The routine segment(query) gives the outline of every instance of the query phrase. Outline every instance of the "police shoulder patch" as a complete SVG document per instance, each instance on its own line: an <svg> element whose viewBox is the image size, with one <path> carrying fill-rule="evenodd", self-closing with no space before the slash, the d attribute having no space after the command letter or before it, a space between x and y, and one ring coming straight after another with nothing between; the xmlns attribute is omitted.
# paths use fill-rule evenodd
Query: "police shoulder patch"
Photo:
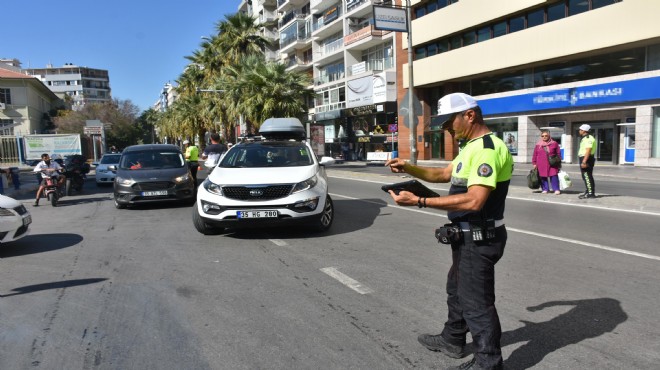
<svg viewBox="0 0 660 370"><path fill-rule="evenodd" d="M456 168L456 173L459 173L461 171L462 167L462 162L459 162Z"/></svg>
<svg viewBox="0 0 660 370"><path fill-rule="evenodd" d="M492 175L493 171L492 167L489 165L485 163L484 163L479 166L477 171L479 176L482 177L488 177Z"/></svg>

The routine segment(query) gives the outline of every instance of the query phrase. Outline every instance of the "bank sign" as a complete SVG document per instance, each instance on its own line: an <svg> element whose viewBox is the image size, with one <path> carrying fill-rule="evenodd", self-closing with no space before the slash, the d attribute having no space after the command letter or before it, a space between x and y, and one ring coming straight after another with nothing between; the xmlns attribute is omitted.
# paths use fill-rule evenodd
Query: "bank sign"
<svg viewBox="0 0 660 370"><path fill-rule="evenodd" d="M571 88L547 91L499 98L485 99L479 99L479 104L487 115L558 109L563 109L575 107L582 107L638 101L660 99L660 77L647 78Z"/></svg>
<svg viewBox="0 0 660 370"><path fill-rule="evenodd" d="M407 32L407 17L405 8L397 8L385 6L373 6L374 24L374 28L377 30L382 30L400 32Z"/></svg>

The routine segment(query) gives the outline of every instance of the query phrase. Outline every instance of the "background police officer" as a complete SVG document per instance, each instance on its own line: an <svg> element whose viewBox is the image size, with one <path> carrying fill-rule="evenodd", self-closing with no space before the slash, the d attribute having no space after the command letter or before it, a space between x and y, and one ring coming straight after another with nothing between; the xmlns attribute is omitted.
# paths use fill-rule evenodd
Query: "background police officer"
<svg viewBox="0 0 660 370"><path fill-rule="evenodd" d="M578 157L580 165L581 175L583 179L586 189L584 193L577 196L581 199L596 198L595 191L595 184L593 176L593 170L595 163L595 158L596 140L589 132L591 128L589 124L582 124L579 128L579 134L581 138L578 151Z"/></svg>
<svg viewBox="0 0 660 370"><path fill-rule="evenodd" d="M452 230L461 230L459 237L451 242L453 262L448 275L447 286L448 318L440 335L421 334L417 339L429 349L440 352L452 358L462 358L468 354L465 348L467 329L471 332L475 349L475 357L458 368L463 369L501 369L503 364L500 344L501 330L499 318L495 306L494 277L494 265L502 257L507 238L503 217L505 202L513 169L513 159L504 142L493 134L484 123L481 110L474 98L461 92L443 96L439 101L438 114L443 123L443 128L449 131L456 140L465 141L460 152L447 168L438 168L414 166L398 158L386 162L393 172L403 172L430 182L452 182L448 197L423 198L406 191L401 191L398 195L390 191L392 198L399 205L437 208L447 210Z"/></svg>

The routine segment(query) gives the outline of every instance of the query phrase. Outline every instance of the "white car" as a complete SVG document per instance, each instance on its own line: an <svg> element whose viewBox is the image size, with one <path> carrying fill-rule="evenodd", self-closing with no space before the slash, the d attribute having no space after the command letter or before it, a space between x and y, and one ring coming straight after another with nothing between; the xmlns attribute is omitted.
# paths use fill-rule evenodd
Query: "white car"
<svg viewBox="0 0 660 370"><path fill-rule="evenodd" d="M200 233L209 234L220 232L225 228L260 227L281 225L304 224L319 232L329 230L334 218L334 210L332 200L328 194L328 185L324 166L335 162L332 158L324 157L319 161L313 152L311 147L305 140L305 131L300 121L294 118L272 118L263 123L260 130L261 140L237 144L230 149L198 189L196 204L193 208L193 224Z"/></svg>
<svg viewBox="0 0 660 370"><path fill-rule="evenodd" d="M17 240L29 234L29 225L33 222L29 212L23 204L12 198L0 194L0 243L5 243Z"/></svg>
<svg viewBox="0 0 660 370"><path fill-rule="evenodd" d="M112 184L114 181L116 175L115 172L108 169L108 165L109 166L113 165L118 166L121 155L120 153L109 153L103 155L99 162L93 164L96 166L95 171L95 178L97 186L100 186L106 184Z"/></svg>

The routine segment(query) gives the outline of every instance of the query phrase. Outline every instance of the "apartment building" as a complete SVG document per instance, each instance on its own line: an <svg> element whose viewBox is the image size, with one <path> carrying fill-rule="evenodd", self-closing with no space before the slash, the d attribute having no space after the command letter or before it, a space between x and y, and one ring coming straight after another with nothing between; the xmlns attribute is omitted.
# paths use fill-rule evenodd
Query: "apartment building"
<svg viewBox="0 0 660 370"><path fill-rule="evenodd" d="M63 67L55 67L48 65L44 68L32 69L34 68L23 69L24 72L40 79L47 87L68 104L70 104L73 110L78 110L87 103L99 103L108 102L112 101L108 70L106 70L77 66L67 62Z"/></svg>
<svg viewBox="0 0 660 370"><path fill-rule="evenodd" d="M457 145L439 127L439 122L434 122L438 99L447 93L464 92L475 96L483 108L488 126L508 143L516 162L529 162L541 129L547 129L561 145L564 163L575 163L579 140L578 127L584 123L590 124L598 145L596 151L597 164L627 164L643 166L660 166L660 29L656 17L660 12L660 1L638 0L412 0L412 29L414 88L422 106L417 127L418 159L453 159L458 150ZM405 58L399 61L399 73L407 70L406 50L400 47L397 52ZM409 140L401 140L400 156L405 158L410 156ZM408 89L407 79L403 78L400 85L399 98ZM408 137L410 131L400 124L400 137Z"/></svg>
<svg viewBox="0 0 660 370"><path fill-rule="evenodd" d="M374 159L395 149L398 137L397 128L396 69L394 33L374 29L372 7L374 0L245 0L239 6L239 10L265 20L276 18L277 22L265 22L264 30L268 28L279 35L276 60L287 65L290 70L308 73L313 78L314 102L310 102L309 127L310 134L316 153L346 159L365 159L369 156Z"/></svg>

